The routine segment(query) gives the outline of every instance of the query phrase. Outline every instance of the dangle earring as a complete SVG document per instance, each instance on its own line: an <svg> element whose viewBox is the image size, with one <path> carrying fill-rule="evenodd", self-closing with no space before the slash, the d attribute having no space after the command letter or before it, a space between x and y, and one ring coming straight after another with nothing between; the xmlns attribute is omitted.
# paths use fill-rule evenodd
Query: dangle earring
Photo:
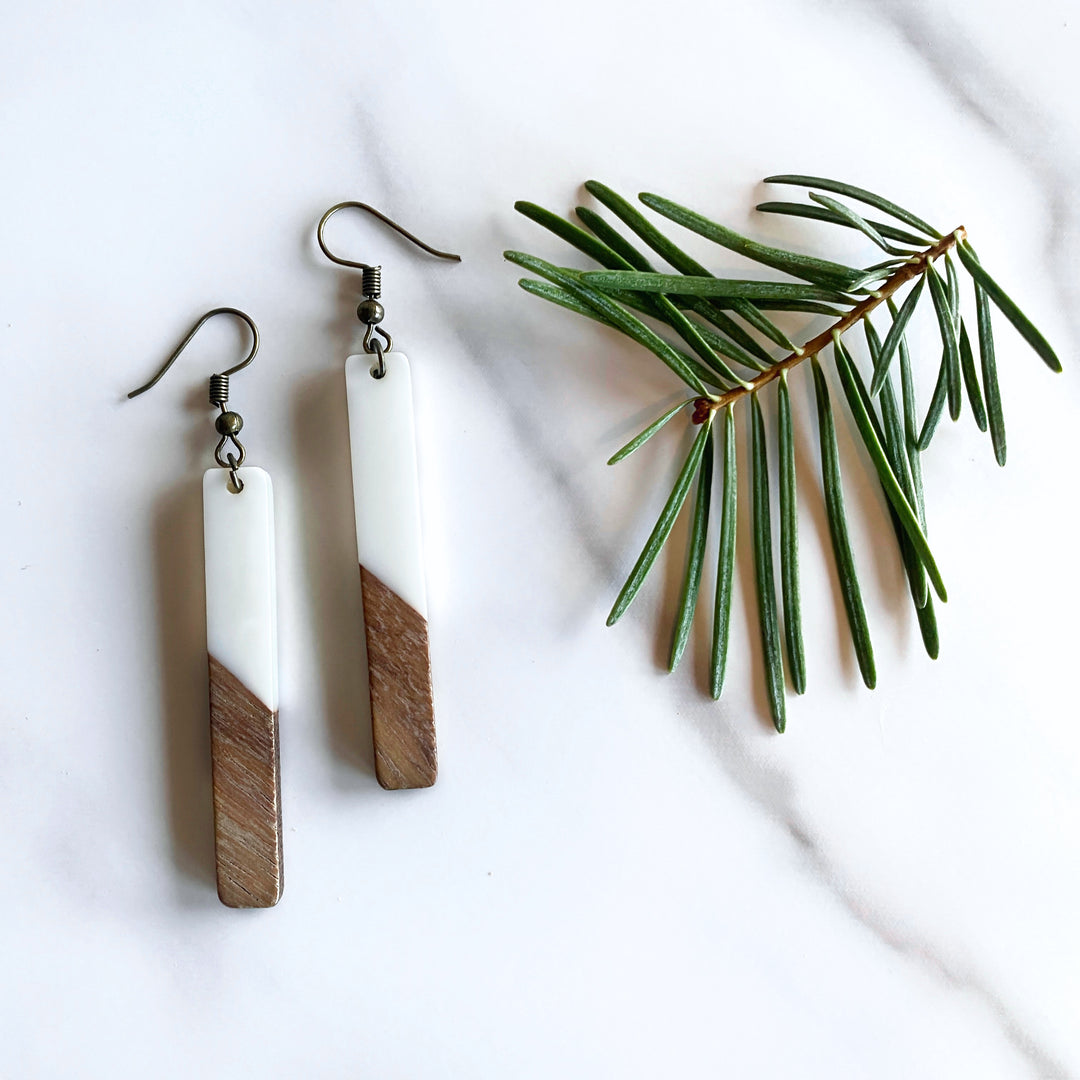
<svg viewBox="0 0 1080 1080"><path fill-rule="evenodd" d="M372 725L378 783L389 789L428 787L436 781L437 760L428 639L426 593L420 526L420 508L410 370L407 356L394 350L393 337L381 326L385 314L381 298L381 267L340 258L328 249L323 236L326 223L339 210L353 208L366 211L434 257L460 262L460 256L434 249L366 203L349 201L332 206L318 223L317 240L324 255L338 265L361 269L363 298L356 312L365 329L361 353L347 357L345 369L356 527L368 661Z"/></svg>
<svg viewBox="0 0 1080 1080"><path fill-rule="evenodd" d="M246 359L223 373L210 375L209 404L220 409L214 425L220 438L214 454L218 467L203 474L203 496L207 637L217 890L222 903L237 908L269 907L277 903L282 893L282 838L278 725L278 688L274 520L270 476L260 468L245 466L246 452L238 437L244 423L240 414L228 408L230 376L251 364L259 349L259 332L250 317L235 308L221 307L203 315L150 382L127 395L131 399L155 386L204 324L215 315L230 314L242 320L252 332L252 345Z"/></svg>

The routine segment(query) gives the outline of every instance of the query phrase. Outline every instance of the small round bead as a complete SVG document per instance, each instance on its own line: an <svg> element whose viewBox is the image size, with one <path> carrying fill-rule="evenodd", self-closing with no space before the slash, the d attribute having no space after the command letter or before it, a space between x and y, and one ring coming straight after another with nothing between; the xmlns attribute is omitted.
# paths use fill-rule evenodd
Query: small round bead
<svg viewBox="0 0 1080 1080"><path fill-rule="evenodd" d="M223 436L235 436L240 432L243 426L243 420L240 414L232 411L227 411L220 414L215 421L215 427L218 433Z"/></svg>
<svg viewBox="0 0 1080 1080"><path fill-rule="evenodd" d="M367 325L375 325L379 323L383 320L385 313L384 306L376 299L366 298L358 305L357 312L358 319L363 323Z"/></svg>

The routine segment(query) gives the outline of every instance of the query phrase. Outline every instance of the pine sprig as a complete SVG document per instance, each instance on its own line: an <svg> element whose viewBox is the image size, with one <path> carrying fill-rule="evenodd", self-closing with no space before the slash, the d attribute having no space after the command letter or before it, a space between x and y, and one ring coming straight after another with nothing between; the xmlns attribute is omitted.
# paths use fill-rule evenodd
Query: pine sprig
<svg viewBox="0 0 1080 1080"><path fill-rule="evenodd" d="M916 215L874 192L826 178L784 174L766 181L809 188L810 203L764 202L757 210L825 222L855 230L890 258L861 268L759 243L660 195L642 194L639 201L658 215L788 278L751 279L716 275L672 240L637 207L605 185L590 180L585 187L634 237L630 238L593 208L577 207L578 225L532 203L518 202L515 208L600 265L596 271L560 267L520 252L506 251L506 259L538 275L518 282L525 291L623 333L655 354L691 392L611 456L611 465L634 453L680 414L699 429L658 520L611 610L609 626L621 617L640 590L694 489L686 560L668 667L675 669L687 645L701 587L712 516L719 535L709 683L713 697L722 695L729 651L737 511L736 412L743 412L750 445L749 498L755 589L769 706L777 731L786 726L785 672L798 694L806 687L799 558L795 426L788 383L791 372L809 358L816 403L824 501L841 594L859 669L868 688L877 684L874 658L845 505L833 405L823 364L830 358L846 405L884 495L925 648L936 659L940 645L933 597L946 601L945 582L928 542L922 458L946 409L956 421L965 400L979 430L990 434L995 459L1004 466L1006 450L991 312L996 306L1050 369L1062 370L1052 347L982 265L962 226L944 234ZM907 330L919 307L933 309L943 347L936 382L924 414L918 412ZM780 603L773 554L770 456L762 403L772 382L777 382L776 486L778 495ZM765 314L768 310L830 316L833 324L799 346ZM980 365L961 311L961 268L972 278ZM868 385L843 337L861 322L872 367ZM873 220L835 196L872 207L891 220ZM890 316L883 340L872 319L879 306ZM669 265L670 271L655 266L636 240ZM713 500L714 459L722 490ZM900 400L891 374L899 362Z"/></svg>

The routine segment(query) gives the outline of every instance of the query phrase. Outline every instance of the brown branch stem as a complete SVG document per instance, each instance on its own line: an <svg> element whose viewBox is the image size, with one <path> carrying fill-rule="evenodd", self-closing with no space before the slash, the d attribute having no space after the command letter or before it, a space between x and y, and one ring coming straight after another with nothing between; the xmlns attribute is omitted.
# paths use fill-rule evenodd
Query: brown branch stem
<svg viewBox="0 0 1080 1080"><path fill-rule="evenodd" d="M928 265L946 253L960 241L966 238L966 229L962 225L924 251L914 256L885 281L879 289L855 306L833 325L806 343L799 352L793 352L753 379L749 388L738 386L716 398L703 397L696 400L693 421L696 425L704 422L710 411L716 411L759 389L780 376L782 372L817 354L832 342L834 334L842 334L886 300L905 284L924 272Z"/></svg>

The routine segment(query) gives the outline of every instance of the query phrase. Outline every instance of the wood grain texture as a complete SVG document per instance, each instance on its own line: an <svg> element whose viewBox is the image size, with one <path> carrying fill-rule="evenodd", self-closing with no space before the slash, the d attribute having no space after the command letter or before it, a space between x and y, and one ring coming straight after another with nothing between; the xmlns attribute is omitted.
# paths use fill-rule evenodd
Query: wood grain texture
<svg viewBox="0 0 1080 1080"><path fill-rule="evenodd" d="M378 782L386 789L420 788L433 785L438 773L427 625L425 618L390 589L376 576L360 565L368 659L372 724Z"/></svg>
<svg viewBox="0 0 1080 1080"><path fill-rule="evenodd" d="M217 887L221 902L230 907L246 908L274 906L279 900L283 890L280 767L277 714L261 702L226 668L210 655L210 711Z"/></svg>

